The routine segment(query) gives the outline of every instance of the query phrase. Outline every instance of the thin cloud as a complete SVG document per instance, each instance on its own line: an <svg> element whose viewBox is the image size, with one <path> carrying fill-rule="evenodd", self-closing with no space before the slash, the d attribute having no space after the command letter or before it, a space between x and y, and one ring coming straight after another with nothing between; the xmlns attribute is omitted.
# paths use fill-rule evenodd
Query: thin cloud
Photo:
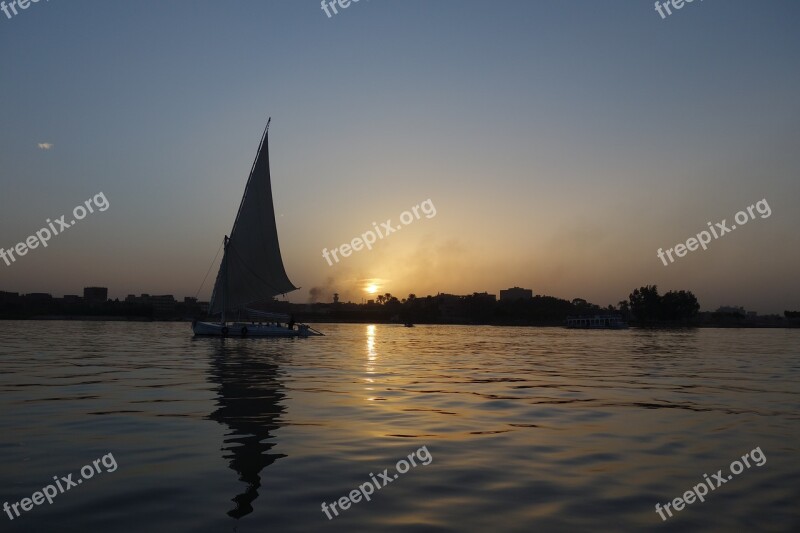
<svg viewBox="0 0 800 533"><path fill-rule="evenodd" d="M38 148L44 150L50 150L53 146L53 144L51 143L38 143Z"/></svg>

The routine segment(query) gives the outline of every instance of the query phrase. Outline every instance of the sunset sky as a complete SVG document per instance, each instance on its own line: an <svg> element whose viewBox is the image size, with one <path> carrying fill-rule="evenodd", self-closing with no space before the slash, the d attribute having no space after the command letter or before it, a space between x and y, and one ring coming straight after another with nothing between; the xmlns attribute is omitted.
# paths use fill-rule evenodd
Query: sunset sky
<svg viewBox="0 0 800 533"><path fill-rule="evenodd" d="M732 304L765 313L800 308L800 99L800 3L794 0L693 2L663 20L648 1L362 0L328 18L317 0L177 1L54 1L33 4L10 19L0 11L0 247L8 249L102 190L111 207L93 214L8 266L0 261L0 291L80 294L85 285L107 286L113 299L136 293L194 296L232 223L268 116L274 200L283 259L291 280L302 289L287 296L294 302L308 301L311 288L325 302L336 290L344 300L361 301L368 283L397 296L497 291L516 285L561 298L581 297L603 306L616 303L642 284L694 291L705 311ZM331 266L321 255L386 221L430 198L437 216L424 218ZM764 198L772 211L666 266L655 255L726 219ZM216 264L199 297L209 298Z"/></svg>

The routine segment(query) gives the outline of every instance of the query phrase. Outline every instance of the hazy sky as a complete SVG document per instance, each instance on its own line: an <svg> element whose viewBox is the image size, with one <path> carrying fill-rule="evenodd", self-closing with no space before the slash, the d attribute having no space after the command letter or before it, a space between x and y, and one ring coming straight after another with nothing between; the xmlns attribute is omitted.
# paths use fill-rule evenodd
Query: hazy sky
<svg viewBox="0 0 800 533"><path fill-rule="evenodd" d="M270 144L274 196L282 251L289 277L300 289L289 298L305 302L314 286L328 302L333 291L360 302L364 282L377 279L382 293L407 294L491 292L517 285L562 298L582 297L601 305L615 303L643 284L694 291L705 310L732 304L768 313L800 308L800 99L800 4L795 0L710 0L691 3L662 20L650 0L582 1L361 0L328 19L317 0L258 1L56 0L36 3L9 19L0 11L0 246L8 249L102 190L111 207L94 213L9 266L0 261L0 291L78 293L87 285L108 286L112 298L134 293L194 295L233 222L266 119L271 115ZM321 254L363 233L429 198L436 207L436 217L421 219L330 267ZM726 219L765 198L773 214L756 219L666 266L655 255ZM209 297L216 265L200 296Z"/></svg>

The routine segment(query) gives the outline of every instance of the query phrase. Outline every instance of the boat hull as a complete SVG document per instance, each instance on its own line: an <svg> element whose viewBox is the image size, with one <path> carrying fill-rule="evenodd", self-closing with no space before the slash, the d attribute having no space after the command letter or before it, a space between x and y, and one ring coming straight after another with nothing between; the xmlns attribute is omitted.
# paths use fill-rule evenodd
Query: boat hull
<svg viewBox="0 0 800 533"><path fill-rule="evenodd" d="M220 323L206 322L193 322L192 328L195 336L238 337L299 337L303 338L320 334L305 325L299 325L295 330L282 326L247 323L228 323L224 325Z"/></svg>
<svg viewBox="0 0 800 533"><path fill-rule="evenodd" d="M570 325L564 326L568 329L614 329L612 330L628 329L629 326L626 324L622 324L620 325L585 325L587 326Z"/></svg>

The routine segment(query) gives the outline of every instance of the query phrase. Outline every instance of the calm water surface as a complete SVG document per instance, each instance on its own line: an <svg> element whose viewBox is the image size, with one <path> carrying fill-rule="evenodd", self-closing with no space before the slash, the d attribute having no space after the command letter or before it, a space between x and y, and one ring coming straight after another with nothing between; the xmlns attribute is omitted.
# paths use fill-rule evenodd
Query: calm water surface
<svg viewBox="0 0 800 533"><path fill-rule="evenodd" d="M194 339L187 323L0 322L0 445L2 452L0 502L19 502L53 481L53 476L80 478L81 467L111 452L118 465L117 471L100 473L13 520L0 513L3 531L125 532L534 531L800 531L800 330L577 331L548 328L364 325L320 325L328 337L305 339ZM682 494L758 446L768 461L748 469L663 523L653 508ZM424 445L434 460L419 465L329 521L320 508L343 497Z"/></svg>

